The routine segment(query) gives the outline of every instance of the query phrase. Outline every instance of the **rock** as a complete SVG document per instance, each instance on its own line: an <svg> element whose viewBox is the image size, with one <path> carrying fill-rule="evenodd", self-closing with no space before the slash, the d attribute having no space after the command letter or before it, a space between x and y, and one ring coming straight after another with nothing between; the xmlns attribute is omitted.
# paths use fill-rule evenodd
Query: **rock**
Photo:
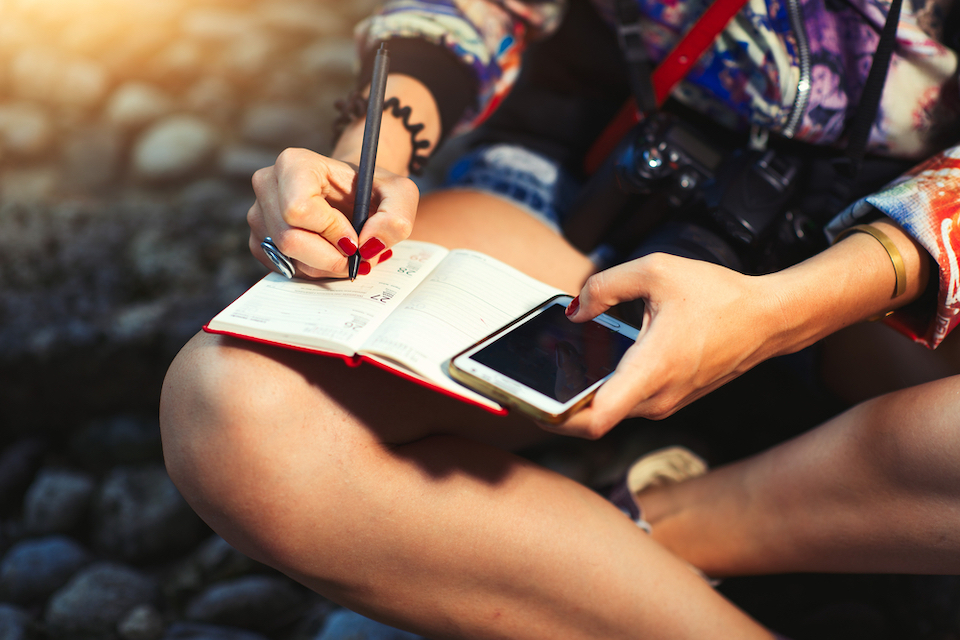
<svg viewBox="0 0 960 640"><path fill-rule="evenodd" d="M166 81L175 83L182 80L195 77L200 74L204 67L204 55L203 47L196 41L181 38L163 48L147 63L155 76Z"/></svg>
<svg viewBox="0 0 960 640"><path fill-rule="evenodd" d="M236 10L217 8L197 8L189 11L184 17L181 25L183 33L187 36L201 40L221 41L235 39L239 40L249 36L256 31L256 23L253 17L247 12Z"/></svg>
<svg viewBox="0 0 960 640"><path fill-rule="evenodd" d="M225 71L232 76L242 79L252 79L262 72L268 69L272 57L278 48L278 43L266 34L259 32L255 32L248 36L234 41L229 44L223 49L220 61Z"/></svg>
<svg viewBox="0 0 960 640"><path fill-rule="evenodd" d="M45 610L44 620L52 636L62 638L111 638L115 636L118 623L136 606L155 603L157 596L157 589L155 581L127 566L102 562L91 565L76 575L50 598Z"/></svg>
<svg viewBox="0 0 960 640"><path fill-rule="evenodd" d="M95 487L94 479L87 474L65 469L46 469L41 471L27 491L24 502L24 524L27 531L34 534L66 533L75 528L80 522L87 510Z"/></svg>
<svg viewBox="0 0 960 640"><path fill-rule="evenodd" d="M164 593L171 599L178 599L183 593L196 593L206 584L229 580L258 571L264 571L266 567L238 551L218 535L214 534L201 544L197 549L170 572L163 586Z"/></svg>
<svg viewBox="0 0 960 640"><path fill-rule="evenodd" d="M180 622L171 624L161 640L267 640L266 636L246 630L200 623Z"/></svg>
<svg viewBox="0 0 960 640"><path fill-rule="evenodd" d="M159 640L164 631L164 623L160 612L153 606L149 604L145 604L137 606L130 610L118 624L117 629L120 637L126 640Z"/></svg>
<svg viewBox="0 0 960 640"><path fill-rule="evenodd" d="M218 76L205 76L191 86L184 97L185 105L192 111L219 122L227 122L237 110L237 99L235 90L227 80Z"/></svg>
<svg viewBox="0 0 960 640"><path fill-rule="evenodd" d="M350 38L324 38L316 41L301 51L299 58L301 72L308 77L327 79L330 75L348 76L352 77L357 70L358 62L355 42Z"/></svg>
<svg viewBox="0 0 960 640"><path fill-rule="evenodd" d="M113 125L125 129L133 129L142 127L170 113L174 107L174 102L172 98L159 88L152 84L136 81L131 81L122 85L114 91L107 104L105 111L106 121Z"/></svg>
<svg viewBox="0 0 960 640"><path fill-rule="evenodd" d="M103 67L93 61L73 58L65 58L53 50L41 48L32 48L21 52L11 61L11 73L14 93L21 98L54 103L63 106L84 109L92 108L103 99L108 85L108 77Z"/></svg>
<svg viewBox="0 0 960 640"><path fill-rule="evenodd" d="M67 137L63 145L63 175L62 180L69 188L87 191L92 191L113 183L118 176L118 168L120 164L123 142L119 131L111 127L96 126L80 128Z"/></svg>
<svg viewBox="0 0 960 640"><path fill-rule="evenodd" d="M249 181L257 170L274 164L278 155L276 150L257 146L238 144L228 145L221 149L218 162L219 171L223 176L240 180Z"/></svg>
<svg viewBox="0 0 960 640"><path fill-rule="evenodd" d="M23 610L10 604L0 603L0 640L27 640L30 635L31 620L28 614Z"/></svg>
<svg viewBox="0 0 960 640"><path fill-rule="evenodd" d="M91 556L78 542L64 536L50 536L42 538L28 539L14 545L7 553L0 564L0 600L24 604L30 604L44 599L66 583L79 570L90 562Z"/></svg>
<svg viewBox="0 0 960 640"><path fill-rule="evenodd" d="M342 13L322 4L308 1L297 0L293 1L287 0L262 4L259 13L263 23L271 28L293 34L319 35L324 36L344 34L350 30L347 21L343 18Z"/></svg>
<svg viewBox="0 0 960 640"><path fill-rule="evenodd" d="M219 135L213 126L196 116L179 115L166 118L156 123L145 131L136 144L133 153L133 166L135 174L142 179L149 181L167 181L186 177L200 170L213 154L219 143Z"/></svg>
<svg viewBox="0 0 960 640"><path fill-rule="evenodd" d="M60 179L59 172L55 166L41 166L18 169L7 169L0 174L0 197L5 202L23 204L43 203L52 201Z"/></svg>
<svg viewBox="0 0 960 640"><path fill-rule="evenodd" d="M47 447L42 439L35 437L27 437L16 441L0 451L0 512L12 506L19 508L23 493L31 482L40 464L42 456Z"/></svg>
<svg viewBox="0 0 960 640"><path fill-rule="evenodd" d="M75 432L69 443L69 452L75 463L90 469L104 469L119 465L162 462L162 453L159 427L156 416L144 417L128 414L119 414L106 418L96 419Z"/></svg>
<svg viewBox="0 0 960 640"><path fill-rule="evenodd" d="M241 127L242 136L249 141L266 145L280 149L293 146L310 147L318 138L316 123L316 114L310 109L292 103L270 103L252 106L245 111Z"/></svg>
<svg viewBox="0 0 960 640"><path fill-rule="evenodd" d="M186 618L193 621L233 626L266 632L272 631L292 621L302 610L305 600L302 591L285 578L262 575L252 575L218 583L206 589L189 603L185 612Z"/></svg>
<svg viewBox="0 0 960 640"><path fill-rule="evenodd" d="M97 549L127 561L144 561L163 557L192 548L207 532L203 524L183 499L160 464L141 467L119 467L110 472L102 485L94 507L95 521L92 539Z"/></svg>
<svg viewBox="0 0 960 640"><path fill-rule="evenodd" d="M315 640L424 640L421 636L401 630L393 628L365 617L346 609L338 609L329 615L321 632L316 636Z"/></svg>
<svg viewBox="0 0 960 640"><path fill-rule="evenodd" d="M0 105L0 147L4 152L24 157L32 157L40 155L48 149L53 141L54 131L49 117L43 108L35 104L21 102L9 104Z"/></svg>

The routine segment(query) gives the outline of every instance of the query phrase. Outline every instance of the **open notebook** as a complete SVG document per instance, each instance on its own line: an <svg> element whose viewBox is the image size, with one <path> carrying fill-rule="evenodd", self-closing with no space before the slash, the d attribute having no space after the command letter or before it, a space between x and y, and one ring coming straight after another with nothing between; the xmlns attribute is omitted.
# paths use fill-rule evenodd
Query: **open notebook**
<svg viewBox="0 0 960 640"><path fill-rule="evenodd" d="M368 361L407 378L498 413L506 413L500 405L458 384L446 374L448 359L561 291L538 281L482 253L466 250L448 250L438 245L408 240L393 246L393 258L372 268L371 273L352 282L347 279L290 280L271 272L210 321L204 330L343 358L352 366Z"/></svg>

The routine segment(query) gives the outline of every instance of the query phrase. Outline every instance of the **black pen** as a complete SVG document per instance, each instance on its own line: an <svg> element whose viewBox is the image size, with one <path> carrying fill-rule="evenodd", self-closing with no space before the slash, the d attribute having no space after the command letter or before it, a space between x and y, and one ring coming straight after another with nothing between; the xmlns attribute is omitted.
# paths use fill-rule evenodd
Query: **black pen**
<svg viewBox="0 0 960 640"><path fill-rule="evenodd" d="M359 235L369 215L377 151L389 64L389 56L385 42L381 44L375 56L360 157L359 170L352 223L358 237L358 249L348 260L348 271L351 282L357 277L361 258L359 250Z"/></svg>

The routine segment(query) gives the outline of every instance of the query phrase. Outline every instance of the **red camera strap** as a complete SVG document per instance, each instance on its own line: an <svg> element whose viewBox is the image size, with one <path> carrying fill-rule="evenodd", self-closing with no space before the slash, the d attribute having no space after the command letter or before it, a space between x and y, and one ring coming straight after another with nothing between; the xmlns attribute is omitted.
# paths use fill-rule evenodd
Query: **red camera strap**
<svg viewBox="0 0 960 640"><path fill-rule="evenodd" d="M694 24L670 53L651 74L657 105L661 105L679 81L683 79L697 61L736 14L745 4L747 0L715 0ZM631 98L624 105L615 117L594 143L584 159L584 167L588 175L593 173L632 127L640 121L641 115L637 108L635 99Z"/></svg>

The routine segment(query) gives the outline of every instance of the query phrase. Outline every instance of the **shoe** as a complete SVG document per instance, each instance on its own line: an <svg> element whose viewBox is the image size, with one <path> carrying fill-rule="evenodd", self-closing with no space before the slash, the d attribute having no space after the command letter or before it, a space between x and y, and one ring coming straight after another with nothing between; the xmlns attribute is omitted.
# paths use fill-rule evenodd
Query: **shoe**
<svg viewBox="0 0 960 640"><path fill-rule="evenodd" d="M704 460L687 449L679 446L673 446L654 451L643 456L633 463L623 478L610 493L608 499L619 508L647 533L651 533L651 525L642 518L642 512L636 496L647 489L671 484L702 475L707 472L708 466Z"/></svg>
<svg viewBox="0 0 960 640"><path fill-rule="evenodd" d="M675 483L703 475L708 471L707 462L684 447L674 446L654 451L641 457L629 468L622 481L618 483L607 498L648 534L652 534L652 527L643 517L637 496L647 489ZM722 580L711 578L692 565L687 566L712 587L717 587Z"/></svg>

